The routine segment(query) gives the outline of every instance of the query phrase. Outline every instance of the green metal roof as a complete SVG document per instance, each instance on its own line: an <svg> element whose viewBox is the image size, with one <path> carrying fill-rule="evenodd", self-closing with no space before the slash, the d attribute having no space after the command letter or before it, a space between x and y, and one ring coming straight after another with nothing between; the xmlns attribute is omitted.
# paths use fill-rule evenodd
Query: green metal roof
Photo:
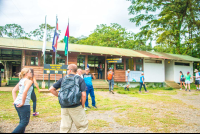
<svg viewBox="0 0 200 134"><path fill-rule="evenodd" d="M69 51L72 52L78 52L87 53L100 54L113 55L118 56L137 57L150 58L154 58L169 59L174 60L191 61L195 61L199 62L200 60L200 59L196 58L186 55L168 54L169 53L153 52L141 51L128 49L118 48L109 47L95 46L87 45L73 44L69 44ZM0 37L0 47L18 49L37 50L42 51L43 43L42 41L31 40L17 39L6 38ZM64 51L65 44L63 43L58 43L58 46L57 51ZM46 45L46 51L48 51L52 50L52 42L47 42Z"/></svg>

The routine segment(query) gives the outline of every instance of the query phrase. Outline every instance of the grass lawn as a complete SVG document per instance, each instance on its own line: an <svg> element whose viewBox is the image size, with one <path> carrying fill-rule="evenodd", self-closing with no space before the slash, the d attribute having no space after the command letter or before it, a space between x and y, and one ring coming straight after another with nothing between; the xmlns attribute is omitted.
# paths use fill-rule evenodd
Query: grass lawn
<svg viewBox="0 0 200 134"><path fill-rule="evenodd" d="M176 95L178 90L166 88L148 88L149 93L145 93L143 88L141 94L138 93L138 88L130 88L130 91L126 91L122 88L117 88L113 90L120 94L127 95L126 99L123 98L113 99L110 98L97 93L96 96L96 101L98 109L91 108L86 111L86 114L90 114L90 112L97 111L103 114L106 111L112 111L118 114L119 116L114 117L115 122L121 125L126 126L145 127L149 127L151 131L156 132L170 132L178 127L182 125L187 125L183 119L177 116L177 112L174 112L172 108L181 107L186 107L192 109L197 109L193 106L187 105L178 99L174 99L169 95ZM53 122L60 121L60 106L58 100L56 97L41 93L39 94L36 89L35 91L37 98L37 110L41 114L36 118L41 118L45 122ZM16 111L13 105L12 106L13 101L11 92L0 92L1 107L0 108L0 120L12 123L18 123L19 119ZM89 130L100 130L104 127L109 127L109 122L101 119L96 119L92 120L89 120ZM195 96L200 94L200 92L196 92L191 95ZM133 101L129 100L132 98L137 98L138 100ZM96 91L103 91L108 92L108 90L95 90ZM32 110L32 100L31 102L31 112ZM31 120L35 120L34 119L31 115ZM91 104L91 100L89 96L90 105Z"/></svg>

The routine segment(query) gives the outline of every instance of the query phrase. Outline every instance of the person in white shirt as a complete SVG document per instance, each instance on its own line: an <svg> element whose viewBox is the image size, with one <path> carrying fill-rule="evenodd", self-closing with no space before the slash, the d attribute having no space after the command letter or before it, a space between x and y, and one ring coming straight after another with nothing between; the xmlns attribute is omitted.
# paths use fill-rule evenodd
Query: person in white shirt
<svg viewBox="0 0 200 134"><path fill-rule="evenodd" d="M82 73L82 69L78 68L80 69L77 69L77 74L75 75L79 75L82 79L83 78Z"/></svg>
<svg viewBox="0 0 200 134"><path fill-rule="evenodd" d="M193 76L195 79L195 83L197 90L200 90L200 71L199 73L197 69L195 69L194 73L195 71L195 76ZM198 87L199 85L199 89Z"/></svg>

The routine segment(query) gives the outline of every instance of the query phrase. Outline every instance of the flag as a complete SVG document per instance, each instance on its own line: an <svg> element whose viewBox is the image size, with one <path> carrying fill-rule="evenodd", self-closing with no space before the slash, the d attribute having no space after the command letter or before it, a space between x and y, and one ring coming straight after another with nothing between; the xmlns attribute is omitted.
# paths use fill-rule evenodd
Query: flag
<svg viewBox="0 0 200 134"><path fill-rule="evenodd" d="M68 52L68 46L69 32L69 21L68 24L64 38L65 46L65 56L67 56Z"/></svg>
<svg viewBox="0 0 200 134"><path fill-rule="evenodd" d="M43 48L42 51L44 56L46 49L46 40L47 36L46 35L47 31L46 24L46 16L45 18L45 29L43 37Z"/></svg>
<svg viewBox="0 0 200 134"><path fill-rule="evenodd" d="M56 25L56 26L54 34L52 46L53 52L55 52L57 48L57 44L59 36L58 31L58 21L57 23L58 19L57 18Z"/></svg>

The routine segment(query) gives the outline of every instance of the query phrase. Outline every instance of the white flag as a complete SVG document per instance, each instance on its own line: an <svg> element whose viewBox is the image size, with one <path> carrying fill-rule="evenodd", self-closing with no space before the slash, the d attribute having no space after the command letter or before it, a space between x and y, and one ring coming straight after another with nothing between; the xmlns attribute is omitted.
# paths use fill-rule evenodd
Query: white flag
<svg viewBox="0 0 200 134"><path fill-rule="evenodd" d="M44 56L46 49L46 40L47 36L46 35L47 31L46 24L46 16L45 18L45 29L43 37L43 48L42 51Z"/></svg>

